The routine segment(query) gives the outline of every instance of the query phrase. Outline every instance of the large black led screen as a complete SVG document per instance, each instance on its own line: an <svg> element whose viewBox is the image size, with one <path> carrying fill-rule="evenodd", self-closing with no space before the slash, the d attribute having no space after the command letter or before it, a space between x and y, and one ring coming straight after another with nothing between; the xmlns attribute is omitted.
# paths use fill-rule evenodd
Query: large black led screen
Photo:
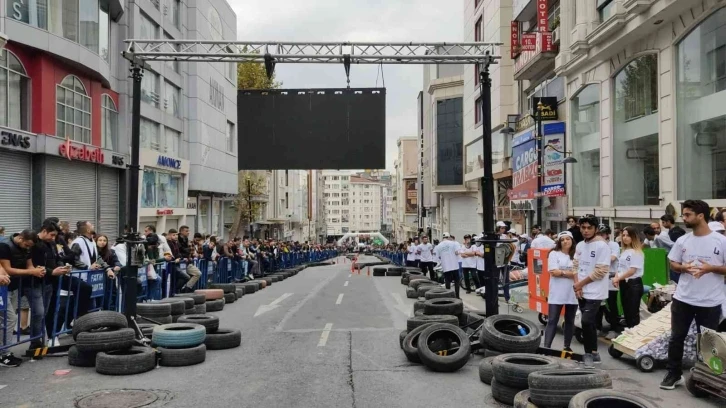
<svg viewBox="0 0 726 408"><path fill-rule="evenodd" d="M364 88L362 89L242 90L238 91L238 154L240 170L309 169L385 169L385 88Z"/></svg>

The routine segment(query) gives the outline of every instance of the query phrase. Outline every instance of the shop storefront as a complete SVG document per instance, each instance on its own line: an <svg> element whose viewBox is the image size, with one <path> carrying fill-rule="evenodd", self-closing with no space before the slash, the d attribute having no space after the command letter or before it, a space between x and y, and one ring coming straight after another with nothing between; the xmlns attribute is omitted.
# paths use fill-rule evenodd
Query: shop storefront
<svg viewBox="0 0 726 408"><path fill-rule="evenodd" d="M0 205L3 209L0 213L0 226L5 227L7 235L31 227L31 195L32 153L36 152L37 147L35 135L29 133L3 127L0 127Z"/></svg>
<svg viewBox="0 0 726 408"><path fill-rule="evenodd" d="M141 228L147 225L154 225L158 233L167 232L171 229L178 229L183 225L190 226L190 229L195 230L190 223L196 213L196 209L188 209L187 194L186 195L190 164L188 160L171 157L153 150L141 149L140 161L142 166L142 174L140 178L140 198L139 223Z"/></svg>

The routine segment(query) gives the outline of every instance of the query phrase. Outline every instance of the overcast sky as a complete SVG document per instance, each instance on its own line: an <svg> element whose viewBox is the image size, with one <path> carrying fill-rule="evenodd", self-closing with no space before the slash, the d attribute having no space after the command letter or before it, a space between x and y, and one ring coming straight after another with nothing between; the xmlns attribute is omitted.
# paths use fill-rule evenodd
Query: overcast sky
<svg viewBox="0 0 726 408"><path fill-rule="evenodd" d="M307 41L330 42L348 41L371 42L450 42L463 41L463 0L310 0L287 2L264 0L228 0L237 14L238 39L246 41ZM400 136L416 136L417 110L416 103L418 92L422 90L422 66L383 65L383 76L387 90L386 113L386 168L391 171L397 152L396 141ZM333 88L346 86L345 72L342 64L281 64L276 67L277 79L283 82L283 88ZM375 87L378 76L378 87L383 85L379 66L367 65L355 66L351 67L351 87Z"/></svg>

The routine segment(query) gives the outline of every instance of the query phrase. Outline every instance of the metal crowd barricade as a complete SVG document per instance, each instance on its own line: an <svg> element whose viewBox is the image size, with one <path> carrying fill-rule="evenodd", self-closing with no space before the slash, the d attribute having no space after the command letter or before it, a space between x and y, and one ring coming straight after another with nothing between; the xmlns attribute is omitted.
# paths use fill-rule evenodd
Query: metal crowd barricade
<svg viewBox="0 0 726 408"><path fill-rule="evenodd" d="M8 343L7 334L7 327L8 318L7 320L8 313L7 309L8 301L8 290L7 286L2 286L0 289L0 317L2 317L2 325L1 323L0 328L2 331L2 342L0 348L4 347Z"/></svg>
<svg viewBox="0 0 726 408"><path fill-rule="evenodd" d="M27 339L21 340L22 335L20 325L20 316L19 316L21 300L23 296L23 288L22 281L16 290L17 294L17 303L15 306L16 320L15 327L11 328L8 324L9 311L8 310L11 301L10 296L10 292L7 287L0 288L4 292L0 297L2 300L3 334L2 338L3 342L0 345L0 353L8 349L21 344L30 343L37 340L43 341L46 329L45 322L46 311L45 308L45 299L43 301L44 305L41 334L34 336L29 336ZM33 299L28 299L31 308L30 310L32 320L33 309ZM46 285L42 285L42 297L46 297ZM36 283L34 279L31 288L36 289ZM13 329L18 333L15 335L11 334ZM10 335L7 334L10 330ZM13 337L15 340L13 343Z"/></svg>
<svg viewBox="0 0 726 408"><path fill-rule="evenodd" d="M50 306L54 307L53 328L50 338L52 339L61 334L65 334L71 331L70 323L78 317L78 307L80 300L80 291L82 282L88 283L91 287L91 293L90 300L91 306L87 312L91 312L103 309L104 301L106 294L106 272L103 270L85 270L81 271L75 270L66 275L62 275L58 276L58 286L55 295L55 304ZM69 280L74 277L78 278L75 282L75 286L71 280L68 290L63 290L63 283L65 279ZM61 322L63 323L59 329L58 323L61 312L63 314Z"/></svg>

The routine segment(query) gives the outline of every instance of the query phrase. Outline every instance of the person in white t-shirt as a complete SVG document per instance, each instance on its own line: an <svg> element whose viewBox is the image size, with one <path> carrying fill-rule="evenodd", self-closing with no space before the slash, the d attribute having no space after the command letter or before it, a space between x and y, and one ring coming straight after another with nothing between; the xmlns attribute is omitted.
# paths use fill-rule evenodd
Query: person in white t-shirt
<svg viewBox="0 0 726 408"><path fill-rule="evenodd" d="M619 259L619 267L617 275L613 278L612 282L615 287L619 288L626 325L629 329L640 324L640 305L644 290L642 278L644 271L644 255L641 242L636 230L632 227L625 227L621 235L621 241L623 246L623 250Z"/></svg>
<svg viewBox="0 0 726 408"><path fill-rule="evenodd" d="M583 363L586 368L593 368L595 363L601 363L601 358L598 352L597 315L602 301L608 298L608 278L611 261L611 251L604 239L596 234L598 219L593 215L585 215L578 220L584 240L577 244L573 264L579 275L573 287L578 300L580 310L582 314L581 323L584 340L584 350Z"/></svg>
<svg viewBox="0 0 726 408"><path fill-rule="evenodd" d="M484 281L485 277L485 271L484 250L483 243L478 241L484 237L482 235L478 235L473 237L474 244L472 246L476 261L476 269L478 278L480 285L482 285ZM481 286L475 291L478 293L482 290L482 286Z"/></svg>
<svg viewBox="0 0 726 408"><path fill-rule="evenodd" d="M416 239L415 244L414 241L410 239L409 242L407 249L406 264L407 267L416 267L418 266L416 260L416 252L418 243Z"/></svg>
<svg viewBox="0 0 726 408"><path fill-rule="evenodd" d="M565 308L564 337L564 346L563 350L572 352L571 343L574 332L574 324L578 303L573 288L577 273L573 268L573 259L575 252L574 238L568 230L558 235L555 248L548 255L548 271L550 275L549 292L547 297L548 307L548 322L545 330L544 347L550 349L556 333L562 309Z"/></svg>
<svg viewBox="0 0 726 408"><path fill-rule="evenodd" d="M444 273L445 287L449 290L453 281L456 298L459 298L459 284L460 282L458 256L462 248L459 243L453 240L449 233L443 233L443 239L434 249L434 254L439 258L442 269Z"/></svg>
<svg viewBox="0 0 726 408"><path fill-rule="evenodd" d="M467 295L471 293L471 280L473 279L475 290L480 288L481 286L477 273L477 253L476 246L473 245L471 241L471 235L464 235L465 243L460 253L466 290Z"/></svg>
<svg viewBox="0 0 726 408"><path fill-rule="evenodd" d="M600 224L598 228L598 235L605 240L610 250L610 264L608 280L608 290L607 307L601 306L597 319L598 327L602 329L600 335L609 339L613 339L617 337L622 330L620 326L620 316L618 304L618 288L614 286L612 279L616 277L618 270L618 266L620 254L620 246L615 242L611 240L611 230L609 226L605 224ZM609 331L604 329L602 325L602 317L607 315L607 319L610 323Z"/></svg>
<svg viewBox="0 0 726 408"><path fill-rule="evenodd" d="M547 229L545 233L538 236L533 240L530 246L531 248L540 249L553 249L555 246L555 241L551 238L554 234L553 230Z"/></svg>
<svg viewBox="0 0 726 408"><path fill-rule="evenodd" d="M668 256L673 271L681 275L671 305L671 336L669 345L667 369L668 373L661 383L660 388L670 390L683 383L682 366L684 342L694 318L699 326L715 330L719 326L724 298L724 275L726 275L726 236L712 231L708 225L710 211L707 203L701 200L685 200L682 205L682 217L686 227L693 231L677 239Z"/></svg>
<svg viewBox="0 0 726 408"><path fill-rule="evenodd" d="M419 261L419 265L424 276L428 273L432 280L436 281L436 275L434 271L434 265L435 265L433 253L434 246L428 242L428 236L422 236L422 243L418 246L416 251L420 258Z"/></svg>

